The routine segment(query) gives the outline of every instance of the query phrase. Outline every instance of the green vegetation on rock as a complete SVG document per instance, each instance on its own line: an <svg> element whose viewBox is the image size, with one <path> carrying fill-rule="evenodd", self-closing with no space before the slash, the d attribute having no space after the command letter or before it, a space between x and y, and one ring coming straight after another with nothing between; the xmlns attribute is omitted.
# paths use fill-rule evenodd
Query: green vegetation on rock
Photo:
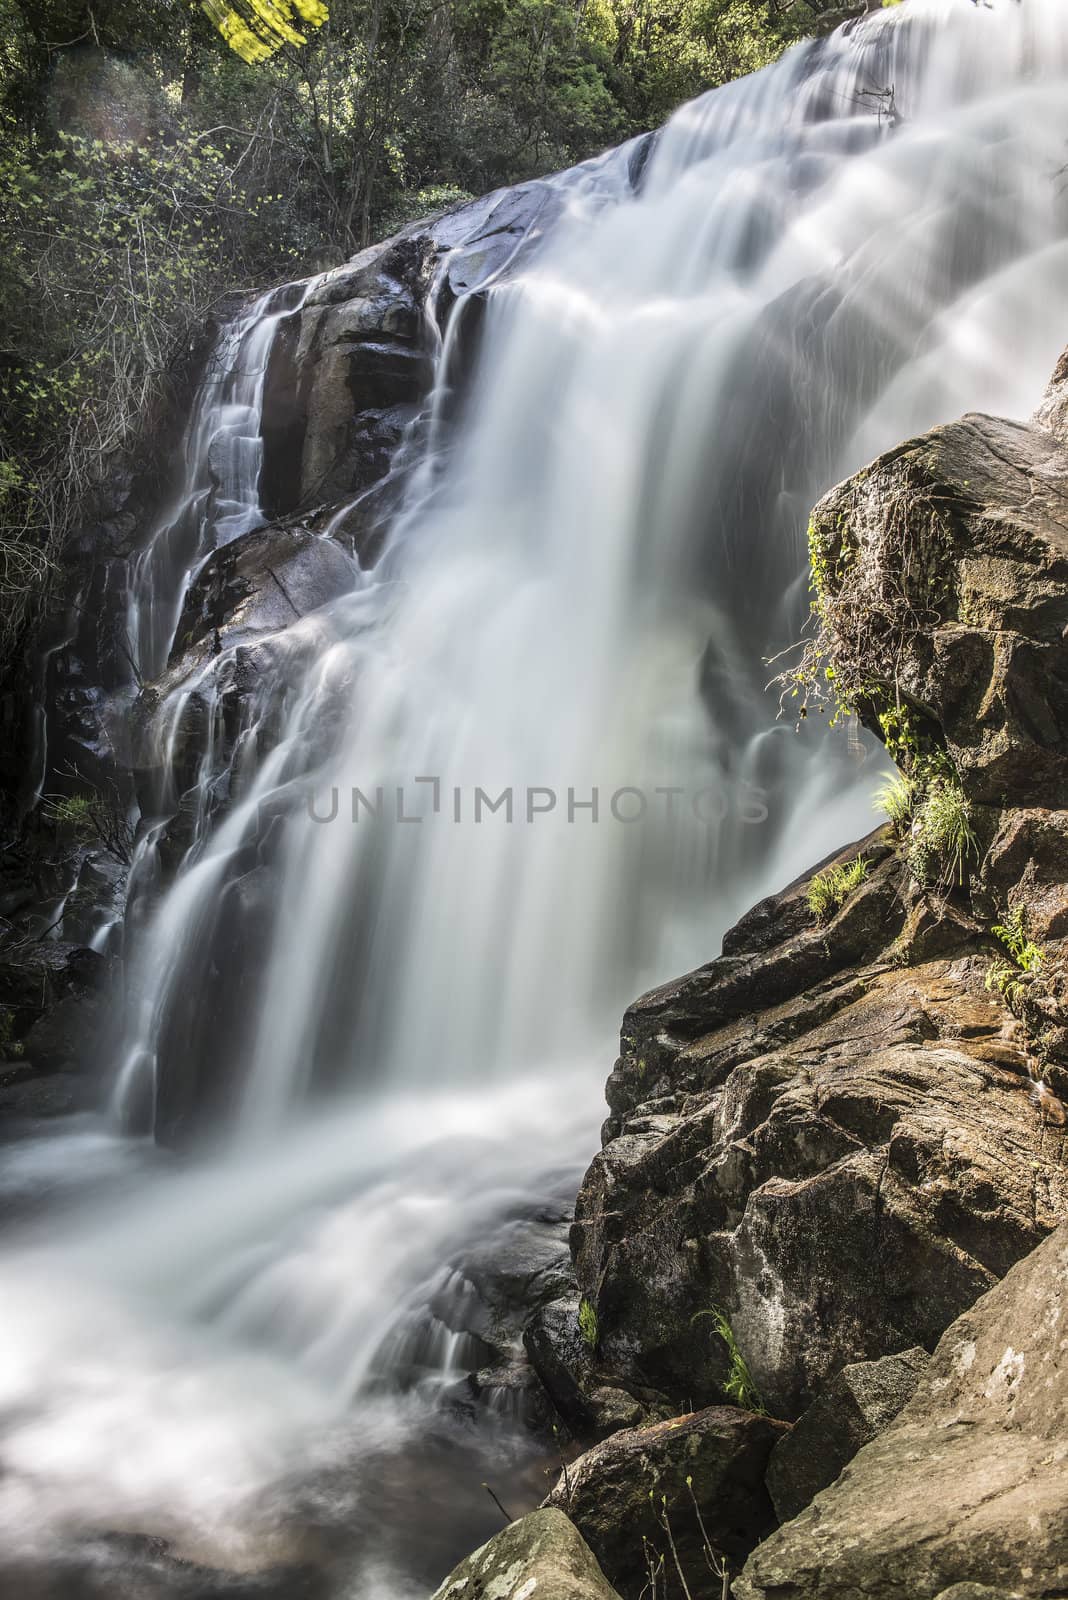
<svg viewBox="0 0 1068 1600"><path fill-rule="evenodd" d="M807 898L810 911L818 922L829 921L841 908L849 897L867 879L868 861L862 856L849 863L828 867L814 876L809 885Z"/></svg>

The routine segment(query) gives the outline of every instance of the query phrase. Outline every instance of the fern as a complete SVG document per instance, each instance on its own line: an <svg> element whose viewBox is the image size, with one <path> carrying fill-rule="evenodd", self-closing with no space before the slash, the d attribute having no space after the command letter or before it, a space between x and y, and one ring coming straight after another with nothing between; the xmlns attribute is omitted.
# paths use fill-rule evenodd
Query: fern
<svg viewBox="0 0 1068 1600"><path fill-rule="evenodd" d="M716 1333L726 1347L729 1360L728 1374L722 1385L725 1396L741 1409L760 1415L767 1415L767 1411L747 1363L740 1349L728 1318L722 1308L714 1307L709 1310L697 1313L692 1322L708 1317L712 1319Z"/></svg>

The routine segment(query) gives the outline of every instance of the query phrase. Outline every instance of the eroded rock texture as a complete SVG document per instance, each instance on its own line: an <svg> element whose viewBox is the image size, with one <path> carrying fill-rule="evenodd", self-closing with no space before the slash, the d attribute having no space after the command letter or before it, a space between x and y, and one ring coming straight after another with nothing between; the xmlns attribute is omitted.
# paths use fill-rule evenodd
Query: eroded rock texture
<svg viewBox="0 0 1068 1600"><path fill-rule="evenodd" d="M994 941L966 918L925 927L926 908L914 904L903 865L878 835L842 855L872 859L868 880L826 928L813 923L802 884L760 907L728 938L729 955L636 1003L624 1021L622 1055L610 1082L608 1136L579 1193L572 1242L579 1287L596 1306L603 1358L635 1392L652 1387L677 1405L709 1403L720 1396L728 1354L703 1312L722 1306L766 1402L776 1414L796 1418L842 1365L921 1345L931 1349L945 1326L1040 1241L1063 1213L1068 1194L1060 1131L1043 1133L1028 1073L1028 1047L1015 1017L984 987ZM912 930L913 964L900 966L901 938Z"/></svg>
<svg viewBox="0 0 1068 1600"><path fill-rule="evenodd" d="M908 707L919 730L929 730L948 753L968 797L982 805L1058 807L1068 795L1068 456L1062 440L1044 428L974 414L903 445L825 497L813 514L813 540L829 604L829 645L838 658L855 665L874 690L869 718L889 705ZM1056 385L1041 414L1059 424L1061 411Z"/></svg>

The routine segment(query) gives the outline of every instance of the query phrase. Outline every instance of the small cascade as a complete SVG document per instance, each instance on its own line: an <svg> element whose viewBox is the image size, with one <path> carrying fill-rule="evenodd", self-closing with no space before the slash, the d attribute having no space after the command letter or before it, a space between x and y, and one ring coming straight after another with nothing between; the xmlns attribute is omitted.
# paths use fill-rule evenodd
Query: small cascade
<svg viewBox="0 0 1068 1600"><path fill-rule="evenodd" d="M132 563L127 605L127 638L131 668L139 682L157 678L166 667L187 588L205 556L263 522L258 489L264 456L261 423L266 373L273 340L280 322L299 307L311 283L290 284L259 297L222 328L198 388L183 444L184 470L178 492Z"/></svg>

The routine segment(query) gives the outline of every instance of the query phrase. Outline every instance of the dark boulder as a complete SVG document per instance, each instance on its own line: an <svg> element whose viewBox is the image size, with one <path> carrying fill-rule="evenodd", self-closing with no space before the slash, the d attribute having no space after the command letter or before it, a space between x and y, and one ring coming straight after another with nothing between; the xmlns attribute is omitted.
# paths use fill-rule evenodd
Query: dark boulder
<svg viewBox="0 0 1068 1600"><path fill-rule="evenodd" d="M914 1392L930 1357L919 1347L872 1362L850 1364L834 1377L788 1435L777 1444L770 1458L766 1481L779 1522L787 1522L800 1513L821 1490L829 1486L858 1451L894 1420Z"/></svg>
<svg viewBox="0 0 1068 1600"><path fill-rule="evenodd" d="M648 1426L619 1432L582 1455L565 1470L547 1502L567 1512L624 1600L638 1600L649 1584L650 1572L663 1557L669 1590L674 1587L676 1559L695 1592L705 1592L709 1580L708 1549L737 1563L775 1526L775 1516L763 1479L771 1450L789 1425L731 1407L715 1407Z"/></svg>

